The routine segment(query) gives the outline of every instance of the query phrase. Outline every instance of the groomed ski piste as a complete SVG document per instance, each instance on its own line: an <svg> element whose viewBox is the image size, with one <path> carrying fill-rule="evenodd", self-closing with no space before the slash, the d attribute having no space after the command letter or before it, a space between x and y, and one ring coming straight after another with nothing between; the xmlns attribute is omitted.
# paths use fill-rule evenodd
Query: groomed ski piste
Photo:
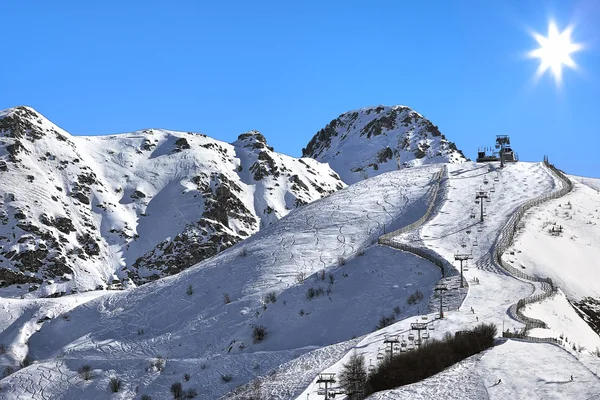
<svg viewBox="0 0 600 400"><path fill-rule="evenodd" d="M398 335L408 342L411 322L428 322L428 337L441 338L446 333L471 328L480 322L495 323L501 331L515 332L525 328L513 306L521 299L548 291L544 284L515 278L490 258L506 221L527 201L563 188L564 182L543 163L516 163L501 169L496 165L465 163L417 167L383 174L355 184L294 211L275 224L230 249L179 274L128 291L103 295L60 315L64 308L48 306L47 319L9 343L7 353L1 356L4 364L28 355L34 362L1 380L2 397L23 399L131 399L148 393L154 399L172 398L169 389L174 382L182 382L185 390L194 388L202 399L232 398L301 399L324 398L316 381L319 373L338 373L354 350L365 355L368 364L376 364L386 335ZM600 357L559 344L517 339L499 339L497 345L418 383L371 395L372 399L425 399L434 398L471 399L588 399L600 394L600 380L597 375ZM563 318L576 318L561 301L564 291L589 283L590 277L571 276L572 284L562 287L546 300L526 306L522 313L548 323L544 333L534 329L529 335L554 338L563 332L592 348L598 338L585 323L567 332ZM436 320L434 287L442 280L454 289L459 282L457 267L451 268L456 251L473 254L464 272L465 290L449 290L445 318ZM376 243L381 236L421 221L427 215L423 224L392 237L392 241L445 260L446 279L438 266L414 254ZM543 262L524 260L526 274L552 278L552 267ZM19 326L18 318L27 307L8 303L3 312L6 326ZM478 223L481 204L474 204L475 192L481 188L489 192L492 201L485 203L485 223ZM263 341L253 343L252 327L264 325L267 333ZM375 331L381 317L393 314L398 322ZM123 381L119 392L111 393L108 387L111 376ZM84 365L92 367L92 380L83 380L77 371ZM419 289L425 299L409 306L406 299ZM534 207L524 218L524 226L540 212ZM553 209L551 202L567 203L566 196L538 206ZM529 236L521 229L513 246ZM59 299L75 301L94 292ZM579 184L569 196L577 195Z"/></svg>

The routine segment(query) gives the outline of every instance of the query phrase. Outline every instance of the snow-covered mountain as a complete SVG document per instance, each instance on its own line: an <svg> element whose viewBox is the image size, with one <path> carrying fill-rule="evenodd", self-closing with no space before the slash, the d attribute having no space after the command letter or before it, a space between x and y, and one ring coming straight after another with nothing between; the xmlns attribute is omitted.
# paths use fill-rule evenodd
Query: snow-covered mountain
<svg viewBox="0 0 600 400"><path fill-rule="evenodd" d="M330 191L342 185L330 168L311 159L291 160L272 152L256 131L244 135L231 145L197 135L157 130L100 138L73 138L52 125L34 138L24 134L32 128L17 128L19 138L3 136L1 178L13 176L10 193L3 194L5 239L13 246L51 242L43 237L69 225L57 212L66 212L75 229L98 230L100 254L140 268L128 270L137 279L144 279L190 248L196 229L190 216L213 223L218 242L245 229L265 227L250 237L174 275L122 291L101 290L43 299L2 289L0 301L0 398L167 399L177 397L171 388L181 387L188 399L314 399L325 395L318 374L339 372L353 354L363 354L370 370L390 353L415 350L417 333L424 341L469 329L484 321L499 327L495 345L422 381L371 395L370 399L592 399L600 393L600 343L598 265L599 180L571 177L571 182L547 163L511 163L502 168L497 163L447 162L392 169L342 188L323 198L310 191L316 200L282 215L298 201L295 174L310 189L309 177L331 176ZM46 179L53 184L62 178L64 196L51 192L61 207L52 215L44 186L31 185ZM74 243L86 230L63 234L66 250L80 248L91 270L96 260ZM53 157L60 168L45 175L34 169L37 159ZM13 221L18 206L29 234L20 244L11 234L21 229ZM39 142L49 149L60 134L69 145L45 154L37 150ZM465 288L461 288L457 252L472 255L463 268ZM389 348L389 336L398 337L406 347ZM52 225L26 226L40 220L42 210ZM150 233L162 230L172 238L164 242ZM475 201L475 191L486 190L488 199ZM502 332L523 334L517 340L503 337ZM286 176L289 165L305 168ZM226 221L214 201L228 209ZM445 288L441 302L435 288ZM85 159L92 170L79 169ZM445 318L437 318L442 303Z"/></svg>
<svg viewBox="0 0 600 400"><path fill-rule="evenodd" d="M41 296L72 289L87 290L112 284L113 273L123 282L130 278L137 284L178 272L231 246L281 218L292 210L336 191L346 186L328 166L308 158L298 159L274 152L260 133L253 131L243 134L231 145L200 134L153 129L118 135L89 137L72 136L29 107L18 107L0 112L0 279L7 283L31 283L30 289L41 286Z"/></svg>
<svg viewBox="0 0 600 400"><path fill-rule="evenodd" d="M457 149L455 144L447 140L437 127L420 114L405 106L376 106L346 112L333 120L317 133L303 150L303 155L329 164L341 177L348 184L385 172L396 170L405 167L410 167L427 164L448 162L453 163L462 162L466 160L461 150Z"/></svg>

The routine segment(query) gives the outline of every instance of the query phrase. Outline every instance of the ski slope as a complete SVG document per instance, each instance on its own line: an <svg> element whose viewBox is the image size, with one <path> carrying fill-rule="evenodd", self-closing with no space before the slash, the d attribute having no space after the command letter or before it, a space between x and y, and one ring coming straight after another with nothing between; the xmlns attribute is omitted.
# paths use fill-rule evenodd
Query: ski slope
<svg viewBox="0 0 600 400"><path fill-rule="evenodd" d="M426 330L430 337L442 338L446 332L468 329L483 321L513 332L524 327L510 316L509 309L520 299L541 291L540 285L514 278L487 260L505 222L524 202L560 188L560 181L541 163L514 163L499 171L487 164L466 163L451 165L434 198L438 164L382 174L355 184L295 211L243 242L183 272L122 293L113 293L94 299L69 311L69 318L51 318L21 347L37 362L1 380L2 391L15 398L133 398L149 393L154 398L170 398L169 386L181 380L185 389L195 388L203 399L243 399L255 394L270 399L321 399L315 377L322 372L338 373L354 350L365 355L368 364L376 363L387 334L407 339L413 322L426 322L434 328ZM545 321L549 328L529 333L541 337L569 335L569 346L500 339L496 346L421 382L372 395L370 399L428 399L433 397L455 399L587 399L600 394L599 358L568 347L576 341L591 350L599 337L571 310L561 290L554 297L526 306L524 313ZM393 239L452 261L456 250L474 254L464 274L466 290L453 289L453 299L446 299L445 319L436 319L434 286L442 280L455 287L459 284L457 264L443 280L439 268L414 254L375 244L379 236L417 222L433 202L433 212L422 226ZM493 187L483 225L471 217L476 189ZM552 209L551 202L531 210L515 243L515 249L544 206ZM525 266L528 273L549 276L553 266L534 262ZM115 375L124 381L122 391L111 396L107 388L109 379ZM261 325L268 329L264 341L253 344L251 327ZM94 379L83 382L76 370L86 363L93 367ZM394 314L397 322L376 331L380 317ZM425 299L410 306L406 299L418 289ZM555 202L567 202L567 197L580 193L587 201L591 198L578 185L573 193ZM164 371L151 366L158 356L165 358ZM310 289L323 289L323 294L307 298ZM272 291L276 301L264 301ZM573 279L572 288L586 281ZM191 374L189 381L182 381L185 373Z"/></svg>
<svg viewBox="0 0 600 400"><path fill-rule="evenodd" d="M383 232L411 223L422 215L431 200L434 178L440 166L429 166L385 174L362 182L299 209L248 240L180 274L122 293L116 293L85 304L69 314L72 323L60 318L49 321L29 341L29 353L35 359L44 360L6 378L1 385L12 388L28 376L35 376L39 368L66 371L56 365L56 356L64 363L81 364L81 360L98 360L98 376L108 377L111 365L118 365L119 374L144 383L145 367L159 355L168 359L165 371L151 379L139 389L160 396L166 396L174 373L179 376L186 372L192 375L189 383L208 398L215 398L258 375L309 351L373 331L382 315L391 313L396 304L400 307L399 319L416 314L424 304L407 305L405 299L419 287L427 298L441 274L438 268L415 256L372 245ZM263 343L252 344L252 324L263 324L269 331ZM306 299L307 289L322 287L325 293L311 300ZM84 387L83 395L93 397L100 391L95 384ZM223 373L234 377L230 384L214 385ZM263 305L265 294L275 291L276 302ZM69 390L55 389L53 396L70 398ZM198 370L197 364L207 363L207 370ZM49 382L57 377L52 373L45 373ZM321 270L325 270L325 279L317 278ZM68 373L77 376L75 366ZM191 284L193 295L186 294ZM224 293L231 302L225 305Z"/></svg>

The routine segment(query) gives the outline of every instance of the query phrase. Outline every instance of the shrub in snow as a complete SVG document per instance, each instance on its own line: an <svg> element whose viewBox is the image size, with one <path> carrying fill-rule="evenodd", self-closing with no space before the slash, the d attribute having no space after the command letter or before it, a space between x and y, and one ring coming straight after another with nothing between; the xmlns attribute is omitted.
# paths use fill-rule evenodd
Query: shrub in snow
<svg viewBox="0 0 600 400"><path fill-rule="evenodd" d="M312 300L314 297L318 297L324 294L325 293L323 289L324 288L319 287L316 289L312 287L308 289L307 290L306 296L308 300Z"/></svg>
<svg viewBox="0 0 600 400"><path fill-rule="evenodd" d="M197 391L194 389L188 389L188 390L185 394L185 398L187 399L191 399L196 397L197 395Z"/></svg>
<svg viewBox="0 0 600 400"><path fill-rule="evenodd" d="M225 304L229 304L231 302L230 298L229 293L225 293L223 294L224 302Z"/></svg>
<svg viewBox="0 0 600 400"><path fill-rule="evenodd" d="M152 400L151 396L147 394L143 394L140 399L141 400Z"/></svg>
<svg viewBox="0 0 600 400"><path fill-rule="evenodd" d="M4 344L0 344L0 354L5 354L7 350L6 345Z"/></svg>
<svg viewBox="0 0 600 400"><path fill-rule="evenodd" d="M183 396L183 388L181 382L176 382L171 385L170 390L172 394L174 399L181 399Z"/></svg>
<svg viewBox="0 0 600 400"><path fill-rule="evenodd" d="M252 335L254 344L259 343L264 340L267 334L267 328L262 325L257 325L253 327L253 331Z"/></svg>
<svg viewBox="0 0 600 400"><path fill-rule="evenodd" d="M80 375L82 379L86 380L86 381L91 379L92 375L92 370L91 366L86 364L79 368L78 372Z"/></svg>
<svg viewBox="0 0 600 400"><path fill-rule="evenodd" d="M457 332L455 336L448 334L442 340L430 339L416 350L385 358L368 377L366 387L366 395L381 391L390 389L420 381L436 374L448 367L464 359L493 346L497 330L496 326L492 324L481 324L470 331Z"/></svg>
<svg viewBox="0 0 600 400"><path fill-rule="evenodd" d="M413 294L411 294L407 300L407 303L410 305L414 304L422 300L423 298L423 294L420 290L416 290Z"/></svg>
<svg viewBox="0 0 600 400"><path fill-rule="evenodd" d="M160 355L159 357L151 362L150 368L156 370L160 372L164 370L165 365L165 361Z"/></svg>
<svg viewBox="0 0 600 400"><path fill-rule="evenodd" d="M377 326L376 327L377 330L380 329L384 328L392 324L396 321L396 318L394 314L392 314L388 316L381 316L381 317Z"/></svg>
<svg viewBox="0 0 600 400"><path fill-rule="evenodd" d="M184 375L184 381L187 381L185 382L189 381L190 377L191 376L187 373L185 374Z"/></svg>
<svg viewBox="0 0 600 400"><path fill-rule="evenodd" d="M191 284L190 284L187 289L186 292L188 295L192 295L193 293L193 288Z"/></svg>
<svg viewBox="0 0 600 400"><path fill-rule="evenodd" d="M122 384L122 381L116 377L111 377L109 381L109 386L110 390L114 393L119 392L120 389Z"/></svg>
<svg viewBox="0 0 600 400"><path fill-rule="evenodd" d="M232 380L232 376L227 374L223 375L221 375L221 380L226 383L230 382Z"/></svg>
<svg viewBox="0 0 600 400"><path fill-rule="evenodd" d="M271 291L267 293L264 298L264 303L270 303L268 302L275 303L276 301L276 293L275 291Z"/></svg>

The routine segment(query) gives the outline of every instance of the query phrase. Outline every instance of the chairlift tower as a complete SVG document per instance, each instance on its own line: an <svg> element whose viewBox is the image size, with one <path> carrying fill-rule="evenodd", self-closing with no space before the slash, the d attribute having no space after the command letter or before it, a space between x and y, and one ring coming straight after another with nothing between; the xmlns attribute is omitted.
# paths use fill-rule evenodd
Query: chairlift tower
<svg viewBox="0 0 600 400"><path fill-rule="evenodd" d="M443 292L449 289L444 285L439 285L433 290L438 291L439 291L440 295L440 311L439 318L442 319L444 318L443 311Z"/></svg>
<svg viewBox="0 0 600 400"><path fill-rule="evenodd" d="M325 387L324 388L324 398L326 399L328 396L328 385L332 385L336 382L335 377L335 373L320 373L316 382L316 383L320 384L323 383Z"/></svg>
<svg viewBox="0 0 600 400"><path fill-rule="evenodd" d="M476 193L475 199L475 203L480 203L481 207L480 218L480 222L484 222L484 204L483 206L484 201L490 202L491 201L490 196L487 191L479 190Z"/></svg>
<svg viewBox="0 0 600 400"><path fill-rule="evenodd" d="M472 254L460 253L457 252L454 256L455 260L460 261L461 273L461 278L460 287L462 288L464 287L463 270L463 261L466 261L473 258Z"/></svg>
<svg viewBox="0 0 600 400"><path fill-rule="evenodd" d="M426 331L428 328L427 323L411 323L411 330L417 330L418 334L418 344L421 345L421 331L424 330Z"/></svg>
<svg viewBox="0 0 600 400"><path fill-rule="evenodd" d="M398 335L385 335L383 343L385 344L383 345L389 345L389 350L390 358L394 357L393 356L394 346L399 346L400 342Z"/></svg>
<svg viewBox="0 0 600 400"><path fill-rule="evenodd" d="M495 148L499 149L499 154L501 163L500 167L503 168L504 166L504 154L506 145L510 145L510 140L509 136L505 135L497 135Z"/></svg>

